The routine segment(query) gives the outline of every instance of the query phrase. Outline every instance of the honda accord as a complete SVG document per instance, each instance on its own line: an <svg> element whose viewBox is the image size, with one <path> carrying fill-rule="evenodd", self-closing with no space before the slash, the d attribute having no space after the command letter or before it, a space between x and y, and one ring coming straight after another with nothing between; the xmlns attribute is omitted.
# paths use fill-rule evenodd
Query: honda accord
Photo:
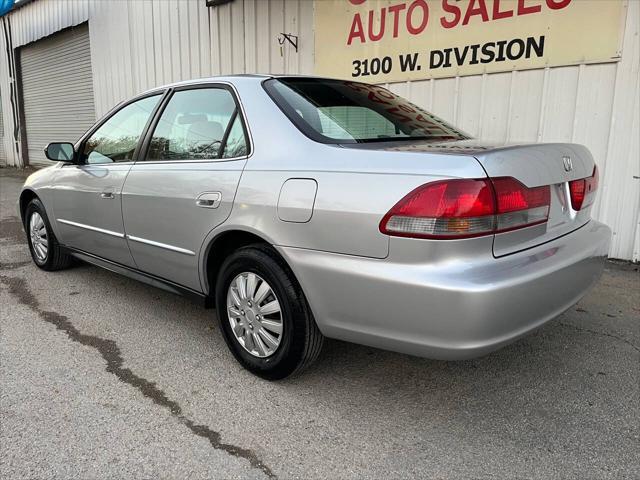
<svg viewBox="0 0 640 480"><path fill-rule="evenodd" d="M45 271L64 269L76 258L201 301L204 306L216 308L222 335L236 359L247 369L265 379L280 379L301 371L316 358L326 337L437 359L464 359L486 354L534 330L575 304L600 277L610 240L610 229L589 216L598 186L598 170L587 148L573 144L493 144L476 141L455 127L380 86L314 77L246 75L187 81L153 89L117 106L74 143L49 143L44 154L56 163L29 176L20 195L19 208L34 263Z"/></svg>

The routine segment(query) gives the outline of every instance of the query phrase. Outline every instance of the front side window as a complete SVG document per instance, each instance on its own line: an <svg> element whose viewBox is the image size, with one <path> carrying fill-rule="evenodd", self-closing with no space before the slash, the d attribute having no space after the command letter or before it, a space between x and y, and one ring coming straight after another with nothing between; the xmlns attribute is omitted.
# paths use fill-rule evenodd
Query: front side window
<svg viewBox="0 0 640 480"><path fill-rule="evenodd" d="M151 115L159 100L162 95L154 95L134 102L124 107L114 114L93 133L85 143L83 153L85 163L92 164L99 164L131 161L141 135Z"/></svg>
<svg viewBox="0 0 640 480"><path fill-rule="evenodd" d="M240 155L228 155L227 152L235 151L242 152L242 144L246 154L246 146L244 130L238 116L235 100L228 90L221 88L198 88L198 89L178 91L174 93L159 120L150 143L147 161L168 160L206 160ZM230 133L225 137L228 129Z"/></svg>
<svg viewBox="0 0 640 480"><path fill-rule="evenodd" d="M428 112L386 89L378 86L348 81L313 78L294 77L270 79L264 82L264 87L276 103L297 127L310 138L325 143L354 143L380 141L419 140L442 141L468 139L467 135Z"/></svg>

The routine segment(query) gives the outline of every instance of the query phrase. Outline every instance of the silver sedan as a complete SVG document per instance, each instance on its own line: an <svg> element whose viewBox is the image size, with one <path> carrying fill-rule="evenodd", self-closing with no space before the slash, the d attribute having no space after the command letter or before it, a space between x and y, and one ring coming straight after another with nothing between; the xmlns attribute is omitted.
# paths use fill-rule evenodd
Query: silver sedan
<svg viewBox="0 0 640 480"><path fill-rule="evenodd" d="M66 268L76 258L195 299L217 309L220 328L232 353L243 366L265 379L279 379L301 371L319 355L324 336L431 358L462 359L486 354L532 331L576 303L600 277L610 240L610 229L589 217L599 181L595 162L586 147L572 144L493 145L475 141L460 130L380 86L322 78L248 75L202 79L156 88L117 106L75 143L49 143L45 155L57 163L28 177L18 204L35 264L46 271Z"/></svg>

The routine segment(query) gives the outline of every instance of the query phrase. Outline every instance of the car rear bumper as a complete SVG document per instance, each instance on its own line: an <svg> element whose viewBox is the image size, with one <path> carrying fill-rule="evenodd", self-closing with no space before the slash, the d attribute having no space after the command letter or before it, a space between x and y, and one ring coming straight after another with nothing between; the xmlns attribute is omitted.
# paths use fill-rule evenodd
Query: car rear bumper
<svg viewBox="0 0 640 480"><path fill-rule="evenodd" d="M611 232L607 226L595 221L591 221L579 229L542 245L500 258L485 253L462 257L411 263L393 257L394 246L392 241L390 258L384 259L365 258L287 247L278 247L300 281L321 331L329 337L425 357L450 360L472 358L485 354L513 341L557 316L576 303L600 277L608 250Z"/></svg>

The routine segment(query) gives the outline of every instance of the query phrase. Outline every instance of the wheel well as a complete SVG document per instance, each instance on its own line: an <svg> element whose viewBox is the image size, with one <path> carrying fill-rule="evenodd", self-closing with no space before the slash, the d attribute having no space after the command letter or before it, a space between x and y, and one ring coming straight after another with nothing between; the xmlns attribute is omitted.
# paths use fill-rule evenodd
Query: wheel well
<svg viewBox="0 0 640 480"><path fill-rule="evenodd" d="M210 246L207 253L206 269L209 286L209 296L212 302L215 303L215 290L218 273L223 262L233 251L245 246L255 244L269 245L269 243L262 238L254 234L248 232L235 230L222 233L216 237Z"/></svg>
<svg viewBox="0 0 640 480"><path fill-rule="evenodd" d="M24 223L25 212L28 204L32 200L37 197L36 193L31 190L24 190L21 194L19 202L20 213L22 222Z"/></svg>

